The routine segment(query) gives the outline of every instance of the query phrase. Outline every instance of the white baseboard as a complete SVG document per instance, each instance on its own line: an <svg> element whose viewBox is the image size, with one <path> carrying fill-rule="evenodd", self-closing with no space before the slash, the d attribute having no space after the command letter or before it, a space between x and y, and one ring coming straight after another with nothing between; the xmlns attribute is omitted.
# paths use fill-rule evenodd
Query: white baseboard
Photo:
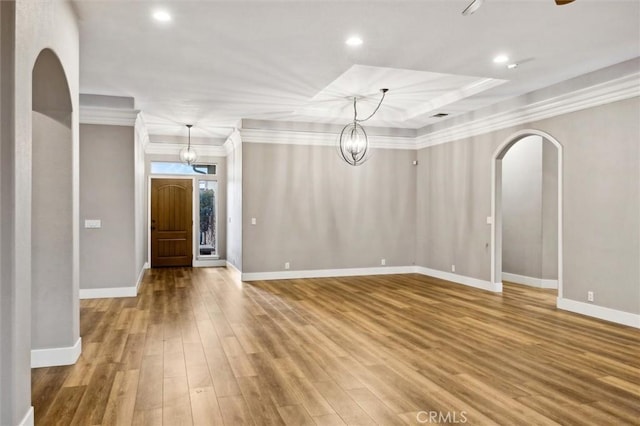
<svg viewBox="0 0 640 426"><path fill-rule="evenodd" d="M129 297L136 297L138 292L138 285L130 287L97 288L93 289L79 289L79 298L82 299L114 298Z"/></svg>
<svg viewBox="0 0 640 426"><path fill-rule="evenodd" d="M406 266L396 267L390 266L388 267L354 268L336 269L307 270L282 271L247 273L241 273L241 277L242 281L270 280L285 279L315 278L375 275L401 274L412 273L416 272L415 266Z"/></svg>
<svg viewBox="0 0 640 426"><path fill-rule="evenodd" d="M135 297L138 295L139 288L141 284L146 270L150 268L149 262L145 262L136 280L135 286L129 287L119 287L97 288L88 288L79 290L79 298L83 299L114 298Z"/></svg>
<svg viewBox="0 0 640 426"><path fill-rule="evenodd" d="M241 274L241 271L232 263L227 260L225 265L226 267L231 269L236 273Z"/></svg>
<svg viewBox="0 0 640 426"><path fill-rule="evenodd" d="M558 280L554 280L537 278L515 274L504 272L502 272L502 279L506 281L538 288L551 289L558 289Z"/></svg>
<svg viewBox="0 0 640 426"><path fill-rule="evenodd" d="M489 281L482 280L475 278L438 270L422 267L416 267L416 272L425 275L457 283L493 292L502 292L502 283L492 283Z"/></svg>
<svg viewBox="0 0 640 426"><path fill-rule="evenodd" d="M640 315L604 307L592 304L564 298L557 298L557 308L608 321L636 328L640 328Z"/></svg>
<svg viewBox="0 0 640 426"><path fill-rule="evenodd" d="M196 258L192 263L193 268L194 267L223 267L227 265L227 261L223 259L198 260Z"/></svg>
<svg viewBox="0 0 640 426"><path fill-rule="evenodd" d="M31 350L31 368L47 367L69 365L75 364L81 353L82 348L81 341L81 337L79 337L76 343L71 347L52 348L44 349L37 349Z"/></svg>
<svg viewBox="0 0 640 426"><path fill-rule="evenodd" d="M145 262L138 276L136 283L136 296L137 296L140 286L144 277L145 271L150 268L150 264L147 262Z"/></svg>
<svg viewBox="0 0 640 426"><path fill-rule="evenodd" d="M18 425L19 426L34 426L35 423L34 418L34 409L32 405Z"/></svg>
<svg viewBox="0 0 640 426"><path fill-rule="evenodd" d="M248 273L241 273L241 277L242 281L289 279L335 277L377 275L400 274L417 273L442 279L456 283L494 292L502 292L502 283L494 283L474 278L418 266L400 266L398 267L382 267L360 268L333 269L311 270L281 271ZM226 264L237 271L237 269L231 263Z"/></svg>

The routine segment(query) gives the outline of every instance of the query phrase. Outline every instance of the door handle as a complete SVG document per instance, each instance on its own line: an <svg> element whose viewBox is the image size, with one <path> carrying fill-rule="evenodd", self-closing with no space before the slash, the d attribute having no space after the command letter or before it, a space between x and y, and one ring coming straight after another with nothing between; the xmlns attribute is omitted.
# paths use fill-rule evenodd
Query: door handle
<svg viewBox="0 0 640 426"><path fill-rule="evenodd" d="M150 228L152 231L155 230L155 226L151 226L151 228Z"/></svg>

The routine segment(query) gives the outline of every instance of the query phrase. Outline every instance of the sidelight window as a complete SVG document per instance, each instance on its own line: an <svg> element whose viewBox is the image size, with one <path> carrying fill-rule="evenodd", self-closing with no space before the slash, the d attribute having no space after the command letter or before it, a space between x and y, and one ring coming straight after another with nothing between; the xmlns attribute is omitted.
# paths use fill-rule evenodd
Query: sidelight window
<svg viewBox="0 0 640 426"><path fill-rule="evenodd" d="M199 216L198 253L198 258L204 258L217 257L217 205L217 181L209 180L198 180L199 196L199 205L198 212Z"/></svg>

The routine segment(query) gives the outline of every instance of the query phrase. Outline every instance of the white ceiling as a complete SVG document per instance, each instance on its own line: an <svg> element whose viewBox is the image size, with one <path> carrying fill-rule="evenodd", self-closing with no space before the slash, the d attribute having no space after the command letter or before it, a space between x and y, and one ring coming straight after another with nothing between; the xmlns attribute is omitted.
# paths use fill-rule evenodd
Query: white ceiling
<svg viewBox="0 0 640 426"><path fill-rule="evenodd" d="M380 87L391 89L379 113L369 122L374 126L420 128L432 124L434 112L460 114L614 64L640 56L640 1L577 0L566 6L556 6L553 0L519 1L486 0L481 9L469 17L460 15L470 0L419 1L244 1L112 1L86 0L74 2L80 21L82 93L133 97L137 108L143 110L150 134L183 135L185 123L194 123L194 137L224 137L241 118L268 120L345 123L353 118L350 96L362 96L358 114L367 115L377 102ZM521 65L511 71L491 61L500 52ZM158 7L170 12L174 20L161 25L150 17ZM365 44L355 48L345 45L345 39L354 34L361 36Z"/></svg>

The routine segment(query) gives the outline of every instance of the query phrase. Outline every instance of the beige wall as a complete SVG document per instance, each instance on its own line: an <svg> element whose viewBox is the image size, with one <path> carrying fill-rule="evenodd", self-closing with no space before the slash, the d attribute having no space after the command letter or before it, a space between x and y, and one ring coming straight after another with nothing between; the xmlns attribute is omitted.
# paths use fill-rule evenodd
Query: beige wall
<svg viewBox="0 0 640 426"><path fill-rule="evenodd" d="M418 154L420 162L418 174L418 265L448 272L451 264L456 264L456 273L484 280L490 280L490 226L486 224L486 217L491 215L491 158L497 147L518 130L525 128L538 129L548 133L560 142L564 149L564 298L586 302L587 291L594 291L596 305L633 313L640 313L640 166L640 98L636 97L531 123L420 150Z"/></svg>
<svg viewBox="0 0 640 426"><path fill-rule="evenodd" d="M129 126L96 125L81 124L80 132L80 289L134 287L140 270L136 266L135 239L134 128ZM88 219L100 219L102 228L98 229L86 229L83 222Z"/></svg>
<svg viewBox="0 0 640 426"><path fill-rule="evenodd" d="M290 262L290 270L308 270L371 267L379 266L384 257L388 266L405 266L414 264L415 246L415 216L416 168L412 163L416 155L414 150L375 150L370 160L363 166L353 167L339 160L335 147L247 143L243 141L243 273L283 271L285 262ZM256 218L256 225L251 224L251 218Z"/></svg>

